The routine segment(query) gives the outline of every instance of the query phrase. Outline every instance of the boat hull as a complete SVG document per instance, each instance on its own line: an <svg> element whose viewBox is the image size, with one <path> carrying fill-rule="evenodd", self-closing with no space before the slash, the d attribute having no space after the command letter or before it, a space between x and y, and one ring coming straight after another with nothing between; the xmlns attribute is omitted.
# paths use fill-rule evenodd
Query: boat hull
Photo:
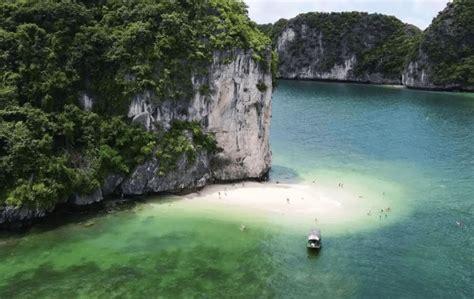
<svg viewBox="0 0 474 299"><path fill-rule="evenodd" d="M309 249L316 249L316 250L321 248L321 244L317 245L312 245L308 244L307 247Z"/></svg>

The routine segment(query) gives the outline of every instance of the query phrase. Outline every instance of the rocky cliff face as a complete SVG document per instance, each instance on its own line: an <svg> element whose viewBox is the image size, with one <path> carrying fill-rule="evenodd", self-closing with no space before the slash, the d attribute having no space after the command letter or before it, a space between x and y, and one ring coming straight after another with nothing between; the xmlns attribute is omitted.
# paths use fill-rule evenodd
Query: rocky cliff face
<svg viewBox="0 0 474 299"><path fill-rule="evenodd" d="M134 98L130 107L128 116L150 129L156 126L168 127L173 120L200 121L207 131L213 133L222 152L211 158L211 162L209 168L212 178L221 181L227 181L251 178L260 178L269 171L271 160L271 154L269 146L269 135L271 111L272 80L270 71L266 69L252 58L252 54L241 51L237 51L234 59L230 62L225 63L228 53L216 53L213 64L209 67L208 75L203 77L199 75L193 76L193 84L197 92L191 100L179 101L171 100L156 104L151 93L145 93Z"/></svg>
<svg viewBox="0 0 474 299"><path fill-rule="evenodd" d="M271 165L271 153L269 143L269 136L271 112L272 79L270 70L254 60L251 52L236 51L229 56L229 52L216 52L212 63L208 69L205 76L196 74L192 77L193 89L197 91L192 99L170 100L159 102L151 91L146 91L133 97L129 106L128 117L150 130L161 128L169 128L173 121L199 121L206 131L214 134L220 151L211 157L205 152L199 153L195 161L188 161L184 155L178 160L176 169L163 176L159 176L160 161L154 158L142 165L138 166L128 178L112 175L107 178L102 190L98 190L92 194L83 196L76 195L69 201L76 205L85 205L103 200L103 195L118 194L125 196L136 196L146 194L164 192L181 192L202 187L213 181L230 181L246 179L260 179L266 175ZM84 109L91 109L94 101L86 95L81 95L80 99ZM266 58L269 62L271 53L268 51Z"/></svg>
<svg viewBox="0 0 474 299"><path fill-rule="evenodd" d="M280 32L271 32L272 37L276 37L274 43L279 55L280 61L278 76L285 79L315 79L366 82L373 83L401 84L401 78L404 62L404 58L413 40L420 32L417 28L404 24L395 18L376 14L354 13L311 13L301 15L289 20L283 28L279 27Z"/></svg>
<svg viewBox="0 0 474 299"><path fill-rule="evenodd" d="M157 101L152 92L147 91L134 97L129 107L128 117L150 130L161 128L168 128L174 120L199 121L206 132L213 133L220 149L216 154L211 155L204 151L198 152L194 161L189 161L185 155L178 159L175 170L159 176L160 161L155 157L136 168L128 178L112 174L106 179L102 188L90 194L82 195L76 194L68 199L69 203L78 206L83 206L102 201L104 197L110 195L135 196L163 192L183 192L202 187L213 181L229 181L247 179L260 179L266 175L271 165L271 153L269 143L269 136L271 112L272 80L270 69L252 59L252 51L236 51L232 53L216 53L206 75L193 75L194 90L198 90L191 99ZM43 216L49 211L8 208L0 211L0 223L22 222ZM85 94L81 94L80 99L84 109L92 110L94 103L93 98ZM193 139L192 133L187 137ZM267 58L270 62L270 51Z"/></svg>
<svg viewBox="0 0 474 299"><path fill-rule="evenodd" d="M448 5L433 21L429 28L424 32L416 52L411 58L403 74L403 84L412 88L451 90L455 89L460 90L474 91L474 33L472 29L474 22L474 1L468 0L457 0Z"/></svg>

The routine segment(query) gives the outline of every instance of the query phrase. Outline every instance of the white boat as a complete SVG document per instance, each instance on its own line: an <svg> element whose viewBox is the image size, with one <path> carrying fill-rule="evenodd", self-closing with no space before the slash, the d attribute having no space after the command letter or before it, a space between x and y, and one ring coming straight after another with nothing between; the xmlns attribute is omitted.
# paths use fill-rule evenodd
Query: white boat
<svg viewBox="0 0 474 299"><path fill-rule="evenodd" d="M321 234L320 230L316 229L312 230L311 230L308 236L307 245L308 248L313 249L320 249L322 244L321 243Z"/></svg>

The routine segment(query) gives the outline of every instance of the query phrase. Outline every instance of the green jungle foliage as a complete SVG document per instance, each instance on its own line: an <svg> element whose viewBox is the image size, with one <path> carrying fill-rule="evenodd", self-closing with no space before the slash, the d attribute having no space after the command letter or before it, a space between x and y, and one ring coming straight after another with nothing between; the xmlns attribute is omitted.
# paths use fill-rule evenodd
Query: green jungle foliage
<svg viewBox="0 0 474 299"><path fill-rule="evenodd" d="M421 51L426 54L431 62L435 65L434 70L434 83L439 85L448 84L457 84L461 85L474 86L474 1L470 0L454 0L453 3L449 4L447 9L439 13L439 14L424 34L420 44Z"/></svg>
<svg viewBox="0 0 474 299"><path fill-rule="evenodd" d="M23 107L11 107L0 111L0 196L0 202L15 206L30 206L49 207L55 204L58 200L65 199L73 193L87 194L99 188L107 174L128 174L136 164L143 163L151 153L156 139L154 134L129 124L119 117L103 117L95 113L85 112L73 105L65 106L61 113L47 113L26 103Z"/></svg>
<svg viewBox="0 0 474 299"><path fill-rule="evenodd" d="M407 58L415 49L421 37L421 32L417 27L405 25L400 22L395 21L394 26L398 29L382 41L372 48L364 50L359 56L359 60L354 71L358 75L364 73L381 73L388 77L397 78L401 75L407 62Z"/></svg>
<svg viewBox="0 0 474 299"><path fill-rule="evenodd" d="M232 52L235 48L252 49L255 60L261 61L270 41L248 17L245 4L239 0L101 0L21 1L7 0L0 3L0 205L39 207L50 207L74 193L87 194L98 188L109 173L129 174L135 166L156 155L162 164L161 175L175 166L177 159L184 154L191 161L199 150L214 151L216 146L214 138L203 131L198 123L175 123L168 132L148 132L131 124L123 117L132 95L149 89L158 101L165 99L185 99L194 92L191 82L192 74L204 74L216 51ZM85 92L94 98L94 112L86 112L77 108L79 95Z"/></svg>
<svg viewBox="0 0 474 299"><path fill-rule="evenodd" d="M266 35L271 39L274 46L276 46L277 40L279 35L283 30L288 23L288 20L282 18L273 24L269 23L270 24L266 24L258 25L258 29Z"/></svg>
<svg viewBox="0 0 474 299"><path fill-rule="evenodd" d="M194 161L198 152L212 152L216 150L216 143L211 135L204 133L199 123L193 122L175 122L169 131L147 132L140 127L131 125L124 118L100 116L96 113L86 112L73 105L67 105L61 113L47 113L26 103L24 107L11 107L5 110L0 110L0 171L0 203L16 206L51 207L59 200L66 199L73 193L88 194L100 187L107 175L114 174L127 175L138 165L151 158L154 153L161 163L160 176L174 169L177 159L185 155L190 162Z"/></svg>
<svg viewBox="0 0 474 299"><path fill-rule="evenodd" d="M159 148L155 154L158 159L161 163L160 166L159 175L163 176L169 171L174 169L179 158L180 158L184 155L188 162L195 162L198 153L203 151L210 152L214 152L218 150L214 139L211 135L204 133L199 123L197 122L188 122L176 121L170 130L163 132L159 139L160 141Z"/></svg>
<svg viewBox="0 0 474 299"><path fill-rule="evenodd" d="M153 91L158 99L178 98L187 97L192 93L191 73L204 72L215 50L253 49L255 58L259 61L270 42L268 38L257 30L255 24L249 20L244 3L238 0L139 0L131 1L113 0L91 1L31 1L8 1L0 4L0 87L0 94L10 99L16 98L19 104L29 103L46 111L60 111L65 104L76 103L79 92L86 91L96 99L95 111L101 114L117 115L125 112L130 96L146 89Z"/></svg>

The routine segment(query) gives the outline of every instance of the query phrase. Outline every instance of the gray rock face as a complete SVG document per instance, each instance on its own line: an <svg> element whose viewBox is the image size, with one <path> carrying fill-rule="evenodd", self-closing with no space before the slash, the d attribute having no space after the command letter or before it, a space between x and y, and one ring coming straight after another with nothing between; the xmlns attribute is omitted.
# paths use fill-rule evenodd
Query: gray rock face
<svg viewBox="0 0 474 299"><path fill-rule="evenodd" d="M408 64L403 73L403 84L408 87L412 88L442 90L455 90L474 91L474 47L474 40L472 29L474 18L474 1L468 0L458 0L448 4L446 8L434 19L432 23L423 34L420 44L415 55Z"/></svg>
<svg viewBox="0 0 474 299"><path fill-rule="evenodd" d="M175 171L168 171L164 176L159 176L159 171L160 165L158 159L153 159L136 168L132 175L123 182L120 186L120 192L129 196L140 195L152 193L167 192L179 192L204 187L210 178L209 160L207 154L201 151L194 162L188 161L184 155L178 160Z"/></svg>
<svg viewBox="0 0 474 299"><path fill-rule="evenodd" d="M13 207L5 206L0 209L0 227L20 227L24 224L34 219L43 217L52 210L52 208L48 209L33 208L23 207L19 208Z"/></svg>
<svg viewBox="0 0 474 299"><path fill-rule="evenodd" d="M77 206L83 206L92 204L103 200L103 196L102 191L103 190L99 189L88 195L75 194L69 199L69 203L70 203Z"/></svg>
<svg viewBox="0 0 474 299"><path fill-rule="evenodd" d="M235 51L229 63L229 52L215 52L213 63L209 67L207 76L194 74L192 78L195 93L192 99L158 101L150 90L136 95L132 98L127 116L150 131L159 128L169 128L174 120L200 122L206 131L214 134L218 147L223 150L212 157L203 152L199 153L195 161L188 161L184 155L178 161L175 170L167 172L164 176L159 176L160 162L155 158L137 167L128 178L110 175L101 190L104 196L115 193L127 196L136 196L153 193L166 192L179 192L204 187L209 181L230 181L244 179L257 179L262 177L269 171L271 164L271 153L269 143L269 136L271 113L272 80L270 71L254 60L251 52ZM82 202L94 199L85 197ZM270 51L265 59L270 60Z"/></svg>
<svg viewBox="0 0 474 299"><path fill-rule="evenodd" d="M203 187L210 181L230 181L244 179L260 179L269 171L271 164L271 154L269 142L269 136L271 113L272 79L270 70L254 60L250 51L238 50L232 53L226 52L215 52L213 63L208 68L206 76L194 74L192 78L193 88L196 92L191 99L158 101L152 91L145 91L134 96L129 107L128 117L148 130L154 130L158 128L169 128L174 120L200 122L206 131L214 134L218 147L223 150L211 157L204 153L200 153L195 161L187 161L186 156L179 159L175 170L169 172L164 176L158 176L160 166L158 160L153 159L136 168L129 178L111 175L106 179L101 195L106 196L114 193L131 196L162 192L177 192ZM90 196L74 197L73 204L85 204L99 200L99 193ZM93 106L92 98L83 93L80 101L85 109ZM268 65L272 55L269 50L266 59Z"/></svg>
<svg viewBox="0 0 474 299"><path fill-rule="evenodd" d="M275 33L274 45L279 55L280 60L278 72L278 77L285 79L327 80L361 82L381 84L401 84L401 76L403 69L403 55L399 66L393 66L391 56L396 56L400 53L394 51L389 53L388 49L399 45L390 45L390 40L397 39L404 42L421 31L415 27L404 24L396 18L377 14L355 13L310 13L300 15L288 21L281 31Z"/></svg>
<svg viewBox="0 0 474 299"><path fill-rule="evenodd" d="M157 126L168 128L173 120L199 121L207 131L214 134L218 145L223 151L210 159L210 174L213 179L226 181L261 177L267 173L271 164L271 154L269 144L269 136L271 113L272 80L270 71L266 69L252 58L252 53L243 51L237 51L234 59L230 62L224 62L229 53L216 53L213 64L209 67L208 76L193 75L193 87L197 91L192 99L180 101L170 100L155 104L154 97L151 92L146 92L134 97L130 106L128 116L152 131ZM268 52L268 62L270 57Z"/></svg>
<svg viewBox="0 0 474 299"><path fill-rule="evenodd" d="M411 88L428 89L450 89L455 87L455 85L438 85L433 82L433 71L432 67L433 65L429 60L426 54L421 52L418 57L416 61L410 62L406 68L403 74L402 80L404 85Z"/></svg>
<svg viewBox="0 0 474 299"><path fill-rule="evenodd" d="M119 185L123 182L124 178L124 177L117 175L109 175L105 180L104 184L102 187L102 192L103 196L108 196L113 194L117 189Z"/></svg>

